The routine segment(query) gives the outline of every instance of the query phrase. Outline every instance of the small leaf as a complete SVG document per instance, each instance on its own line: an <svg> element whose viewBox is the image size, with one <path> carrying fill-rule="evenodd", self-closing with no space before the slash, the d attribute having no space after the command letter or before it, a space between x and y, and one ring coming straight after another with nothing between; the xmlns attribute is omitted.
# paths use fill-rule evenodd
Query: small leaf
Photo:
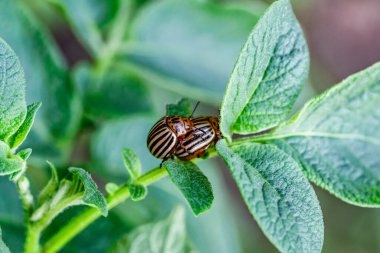
<svg viewBox="0 0 380 253"><path fill-rule="evenodd" d="M5 41L0 38L0 141L7 141L10 136L15 133L22 123L25 117L26 113L25 90L25 81L22 67L14 51L9 47Z"/></svg>
<svg viewBox="0 0 380 253"><path fill-rule="evenodd" d="M78 179L80 180L84 188L84 194L82 198L80 199L82 200L84 204L97 208L101 213L103 216L107 216L108 212L108 209L106 201L104 197L100 191L98 190L97 186L93 180L92 179L89 173L84 170L80 168L70 167L69 170L74 176L74 182Z"/></svg>
<svg viewBox="0 0 380 253"><path fill-rule="evenodd" d="M48 161L47 162L50 168L51 174L50 180L49 181L46 186L42 189L39 195L38 202L40 205L46 201L48 199L52 197L59 185L59 181L57 173L57 171L54 165Z"/></svg>
<svg viewBox="0 0 380 253"><path fill-rule="evenodd" d="M286 119L294 104L301 90L302 85L308 74L309 58L307 46L300 26L293 13L289 0L281 0L274 2L255 27L246 42L237 61L228 85L221 108L221 131L229 140L232 133L246 134L258 132L274 127Z"/></svg>
<svg viewBox="0 0 380 253"><path fill-rule="evenodd" d="M28 148L26 149L21 150L15 155L17 156L21 158L21 159L25 161L25 167L23 167L23 169L11 174L9 177L9 179L13 181L17 181L25 172L27 168L26 166L26 162L28 158L29 158L32 153L32 149Z"/></svg>
<svg viewBox="0 0 380 253"><path fill-rule="evenodd" d="M26 163L22 158L17 155L12 155L7 144L1 141L0 142L0 176L3 175L8 175L16 173L20 171L24 171L26 167Z"/></svg>
<svg viewBox="0 0 380 253"><path fill-rule="evenodd" d="M3 241L2 238L2 232L0 227L0 252L3 253L11 253L9 249Z"/></svg>
<svg viewBox="0 0 380 253"><path fill-rule="evenodd" d="M166 107L166 115L169 116L177 116L188 117L190 116L192 112L190 100L185 98L183 98L176 104L168 104Z"/></svg>
<svg viewBox="0 0 380 253"><path fill-rule="evenodd" d="M293 252L316 253L321 252L323 241L323 223L322 214L318 200L311 186L302 173L300 169L300 165L284 152L279 149L274 145L264 145L252 143L243 143L230 149L225 140L221 140L216 145L217 151L227 165L239 188L245 202L249 210L254 217L265 234L281 252Z"/></svg>
<svg viewBox="0 0 380 253"><path fill-rule="evenodd" d="M110 195L113 195L119 188L120 187L116 184L112 182L109 182L111 183L107 183L105 186L105 188L106 192Z"/></svg>
<svg viewBox="0 0 380 253"><path fill-rule="evenodd" d="M37 111L40 107L42 103L33 103L35 104L28 105L27 110L26 119L25 117L24 121L20 127L15 134L12 135L8 141L9 144L12 149L16 148L23 143L23 142L27 136L33 124L35 116Z"/></svg>
<svg viewBox="0 0 380 253"><path fill-rule="evenodd" d="M279 147L289 154L302 165L303 171L310 180L346 202L360 206L373 207L380 207L380 109L379 105L380 97L380 62L351 76L339 84L320 95L309 101L298 114L278 128L265 139L271 140Z"/></svg>
<svg viewBox="0 0 380 253"><path fill-rule="evenodd" d="M186 199L193 211L196 216L208 210L211 206L214 198L211 185L207 178L194 163L190 162L182 162L178 163L173 161L167 161L162 165L168 172L170 177L173 182L179 189Z"/></svg>
<svg viewBox="0 0 380 253"><path fill-rule="evenodd" d="M146 197L147 193L147 189L146 186L137 184L133 184L129 186L130 196L131 194L131 199L134 201L138 201L142 200Z"/></svg>
<svg viewBox="0 0 380 253"><path fill-rule="evenodd" d="M159 253L163 252L178 253L184 253L186 248L185 212L183 207L177 207L172 212L169 218L159 222L144 225L137 228L130 233L122 237L107 253L126 253L124 252L133 253Z"/></svg>
<svg viewBox="0 0 380 253"><path fill-rule="evenodd" d="M127 148L124 148L122 152L123 159L124 165L128 172L132 180L132 181L138 178L141 174L141 163L140 159L136 153L131 149Z"/></svg>

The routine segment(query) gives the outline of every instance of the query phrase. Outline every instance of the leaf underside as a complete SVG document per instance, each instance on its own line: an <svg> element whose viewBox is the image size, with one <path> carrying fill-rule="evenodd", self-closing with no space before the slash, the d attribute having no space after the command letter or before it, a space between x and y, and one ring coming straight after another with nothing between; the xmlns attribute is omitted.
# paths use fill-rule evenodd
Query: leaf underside
<svg viewBox="0 0 380 253"><path fill-rule="evenodd" d="M351 76L336 86L308 102L296 116L275 131L270 138L277 139L272 142L294 157L302 166L305 173L310 180L343 200L352 204L363 206L380 206L380 147L380 111L379 107L380 95L380 65L379 63Z"/></svg>

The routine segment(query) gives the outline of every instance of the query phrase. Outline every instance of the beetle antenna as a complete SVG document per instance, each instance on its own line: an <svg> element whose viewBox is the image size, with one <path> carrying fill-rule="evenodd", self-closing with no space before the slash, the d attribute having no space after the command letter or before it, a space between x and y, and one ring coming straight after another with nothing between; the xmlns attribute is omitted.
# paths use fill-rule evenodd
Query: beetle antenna
<svg viewBox="0 0 380 253"><path fill-rule="evenodd" d="M195 112L197 108L200 103L200 101L198 101L195 106L189 118L192 118L194 113Z"/></svg>

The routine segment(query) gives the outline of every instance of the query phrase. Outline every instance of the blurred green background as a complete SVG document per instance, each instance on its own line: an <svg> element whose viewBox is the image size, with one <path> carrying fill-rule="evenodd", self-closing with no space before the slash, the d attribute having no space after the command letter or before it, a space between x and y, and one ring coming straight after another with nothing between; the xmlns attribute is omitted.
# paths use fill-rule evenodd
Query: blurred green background
<svg viewBox="0 0 380 253"><path fill-rule="evenodd" d="M240 49L248 34L271 1L192 0L0 0L0 35L17 53L25 70L28 104L42 100L43 105L25 146L34 148L28 171L34 192L38 192L48 180L49 172L45 161L49 160L56 164L62 176L69 165L83 167L91 173L102 190L106 182L124 183L127 177L122 165L121 148L128 147L133 148L142 159L145 172L160 163L149 154L146 145L146 135L150 128L165 112L165 105L186 97L202 102L197 114L216 115L230 74ZM309 98L321 92L349 75L380 60L380 2L376 0L293 0L294 10L304 30L309 46L311 57L310 77L297 103L295 111ZM212 159L199 164L213 185L215 200L212 209L196 219L186 206L187 231L198 252L277 252L261 232L249 214L232 179L220 159ZM148 198L140 202L127 201L113 210L107 219L101 218L72 241L62 252L105 252L123 235L140 225L167 217L173 207L180 203L187 205L167 178L149 188ZM322 207L325 223L325 239L324 252L367 253L380 252L380 210L364 209L346 204L315 186ZM0 225L3 230L4 240L13 252L21 252L23 237L23 214L15 187L6 179L0 178ZM45 234L51 234L73 215L82 209L77 207L69 210L55 220Z"/></svg>

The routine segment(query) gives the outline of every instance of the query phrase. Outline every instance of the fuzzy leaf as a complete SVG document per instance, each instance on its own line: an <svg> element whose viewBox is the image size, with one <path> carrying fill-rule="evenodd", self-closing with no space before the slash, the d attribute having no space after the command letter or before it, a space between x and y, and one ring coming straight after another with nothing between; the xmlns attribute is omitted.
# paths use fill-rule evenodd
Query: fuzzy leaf
<svg viewBox="0 0 380 253"><path fill-rule="evenodd" d="M23 143L23 142L27 136L33 124L35 116L37 112L41 105L41 103L33 103L35 104L28 105L27 108L27 113L23 123L22 124L15 134L10 137L9 141L8 141L11 148L16 148Z"/></svg>
<svg viewBox="0 0 380 253"><path fill-rule="evenodd" d="M173 182L179 189L186 199L193 211L196 216L208 210L211 206L213 202L214 198L211 185L207 178L194 163L190 162L181 162L167 161L162 165L168 172L170 177Z"/></svg>
<svg viewBox="0 0 380 253"><path fill-rule="evenodd" d="M20 171L23 171L26 167L26 163L20 156L16 155L12 155L8 146L4 142L0 141L0 176L3 175L9 175L14 174Z"/></svg>
<svg viewBox="0 0 380 253"><path fill-rule="evenodd" d="M258 132L276 126L287 118L301 90L304 81L308 74L309 60L308 50L300 26L293 13L289 0L278 0L272 5L256 25L243 48L235 66L226 91L221 110L221 128L223 135L229 138L232 133L246 134Z"/></svg>
<svg viewBox="0 0 380 253"><path fill-rule="evenodd" d="M46 186L42 189L39 195L38 201L40 205L43 203L52 196L59 185L59 179L57 173L57 171L54 165L48 161L47 162L50 168L51 174L50 180L49 181Z"/></svg>
<svg viewBox="0 0 380 253"><path fill-rule="evenodd" d="M107 183L105 186L105 188L106 192L110 195L113 195L119 188L120 187L116 184L112 182L109 182L111 183Z"/></svg>
<svg viewBox="0 0 380 253"><path fill-rule="evenodd" d="M141 163L140 159L136 153L131 149L127 148L122 149L122 153L124 165L128 172L130 177L131 177L132 181L138 178L141 174Z"/></svg>
<svg viewBox="0 0 380 253"><path fill-rule="evenodd" d="M3 241L2 238L2 232L0 227L0 252L3 253L11 253L9 249Z"/></svg>
<svg viewBox="0 0 380 253"><path fill-rule="evenodd" d="M26 5L25 1L0 0L0 22L1 24L0 35L13 49L19 58L24 71L27 82L26 93L27 100L31 103L42 101L43 105L36 116L33 126L23 146L32 148L34 152L34 160L40 158L41 163L47 159L54 160L70 157L66 153L68 149L69 139L73 137L76 132L81 115L78 98L74 93L75 91L68 71L65 62L48 31L38 20L31 11L30 6ZM23 88L17 92L23 92Z"/></svg>
<svg viewBox="0 0 380 253"><path fill-rule="evenodd" d="M137 228L130 233L122 237L108 252L111 253L142 253L140 252L149 253L159 253L163 252L178 253L184 253L186 248L185 212L183 207L178 207L173 210L169 218L158 222L144 225Z"/></svg>
<svg viewBox="0 0 380 253"><path fill-rule="evenodd" d="M370 67L349 77L341 83L308 102L300 112L292 119L276 130L268 139L278 139L274 143L298 160L308 178L315 183L341 199L352 204L363 206L380 207L380 148L380 110L379 106L380 96L380 62Z"/></svg>
<svg viewBox="0 0 380 253"><path fill-rule="evenodd" d="M32 149L28 148L21 150L16 154L18 156L25 161L29 158L32 152Z"/></svg>
<svg viewBox="0 0 380 253"><path fill-rule="evenodd" d="M5 141L14 133L15 133L22 123L25 117L26 113L25 90L25 81L22 67L14 51L9 47L5 41L0 38L0 140Z"/></svg>
<svg viewBox="0 0 380 253"><path fill-rule="evenodd" d="M133 184L129 186L130 196L131 194L131 199L134 201L138 201L142 200L146 197L147 193L147 189L146 186L137 184Z"/></svg>
<svg viewBox="0 0 380 253"><path fill-rule="evenodd" d="M83 185L84 189L84 195L81 200L82 200L84 204L97 208L101 213L103 216L107 216L108 212L108 209L106 201L104 197L91 177L89 173L84 170L80 168L76 168L72 167L68 169L74 176L74 178L77 177L80 179Z"/></svg>
<svg viewBox="0 0 380 253"><path fill-rule="evenodd" d="M229 168L239 188L245 202L248 208L265 234L281 252L295 252L314 253L321 252L323 241L323 225L322 214L318 200L311 186L302 173L298 164L288 155L279 149L274 145L263 145L251 143L247 143L235 146L231 150L224 139L217 143L216 147L219 154L223 159Z"/></svg>
<svg viewBox="0 0 380 253"><path fill-rule="evenodd" d="M190 101L189 99L183 98L176 104L168 104L166 107L166 115L169 116L177 116L188 117L191 115L192 111Z"/></svg>

